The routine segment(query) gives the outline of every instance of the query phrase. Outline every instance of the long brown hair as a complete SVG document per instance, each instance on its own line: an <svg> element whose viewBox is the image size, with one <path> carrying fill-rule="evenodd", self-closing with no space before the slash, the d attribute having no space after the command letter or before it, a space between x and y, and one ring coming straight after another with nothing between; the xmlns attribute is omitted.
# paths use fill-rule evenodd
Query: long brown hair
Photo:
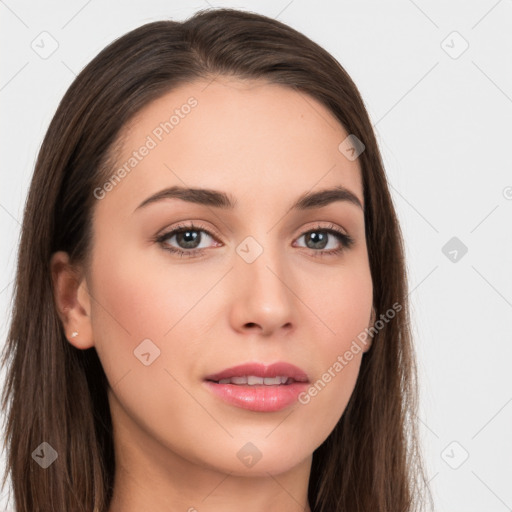
<svg viewBox="0 0 512 512"><path fill-rule="evenodd" d="M111 497L115 468L111 420L106 391L107 381L95 349L78 350L68 342L56 309L49 265L51 255L60 249L69 253L72 262L86 265L91 252L91 219L95 201L93 190L109 178L123 127L140 109L178 86L219 75L265 80L313 97L327 107L348 132L364 142L365 149L359 157L364 190L366 238L374 290L373 303L377 318L397 302L402 310L374 335L372 347L363 357L357 384L343 416L325 442L314 452L308 494L314 512L408 512L419 509L428 494L416 430L417 385L410 326L406 270L402 237L372 126L358 90L345 70L330 54L308 38L283 23L261 15L229 9L202 10L184 22L160 21L146 24L113 41L84 68L66 92L50 124L39 153L25 207L17 265L12 317L2 361L8 370L2 401L6 414L7 471L3 483L11 476L16 512L72 511L77 512L107 511ZM42 471L31 455L45 441L59 454L55 462Z"/></svg>

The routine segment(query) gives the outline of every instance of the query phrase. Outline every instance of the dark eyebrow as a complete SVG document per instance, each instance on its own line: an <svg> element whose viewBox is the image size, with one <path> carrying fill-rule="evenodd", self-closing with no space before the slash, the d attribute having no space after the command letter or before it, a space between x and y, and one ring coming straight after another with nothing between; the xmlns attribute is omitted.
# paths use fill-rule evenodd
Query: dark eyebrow
<svg viewBox="0 0 512 512"><path fill-rule="evenodd" d="M335 201L345 201L353 204L360 208L364 213L364 206L356 195L348 189L340 185L330 189L326 189L312 193L306 193L299 197L299 198L290 209L306 210L324 207Z"/></svg>
<svg viewBox="0 0 512 512"><path fill-rule="evenodd" d="M212 207L227 209L234 209L236 204L236 200L227 194L223 192L216 191L208 189L194 188L189 188L178 186L174 186L160 191L144 200L135 210L135 211L152 203L165 199L169 199L176 198L184 201Z"/></svg>
<svg viewBox="0 0 512 512"><path fill-rule="evenodd" d="M135 210L135 211L157 201L175 198L189 202L207 206L225 209L234 209L237 203L236 199L226 193L209 189L193 188L187 188L179 186L174 186L160 191L144 200ZM308 192L299 197L290 209L307 210L324 207L333 202L338 201L346 201L355 205L364 211L363 205L357 196L353 192L342 186L336 186L336 187L315 192Z"/></svg>

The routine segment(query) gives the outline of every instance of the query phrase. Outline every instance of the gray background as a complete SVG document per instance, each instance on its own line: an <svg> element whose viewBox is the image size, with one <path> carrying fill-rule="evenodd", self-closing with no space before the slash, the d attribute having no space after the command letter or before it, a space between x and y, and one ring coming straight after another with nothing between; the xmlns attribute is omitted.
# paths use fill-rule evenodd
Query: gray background
<svg viewBox="0 0 512 512"><path fill-rule="evenodd" d="M287 0L272 2L187 2L147 0L142 2L52 1L40 2L0 1L1 76L0 83L1 120L0 213L0 345L5 341L23 207L37 152L59 101L77 73L113 39L142 24L159 19L183 20L201 7L226 6L255 11L279 19L307 35L335 55L359 87L376 130L406 242L410 283L410 296L419 363L421 390L421 434L437 511L444 512L504 512L512 509L512 378L510 373L512 301L512 157L510 153L512 129L512 0L430 2L409 0L344 2ZM8 509L6 490L0 498L0 510ZM57 45L51 56L43 55Z"/></svg>

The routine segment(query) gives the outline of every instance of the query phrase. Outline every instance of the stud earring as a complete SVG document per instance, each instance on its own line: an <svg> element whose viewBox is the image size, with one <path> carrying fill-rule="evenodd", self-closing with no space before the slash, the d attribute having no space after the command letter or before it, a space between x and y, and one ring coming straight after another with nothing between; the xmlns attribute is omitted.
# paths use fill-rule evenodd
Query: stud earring
<svg viewBox="0 0 512 512"><path fill-rule="evenodd" d="M75 331L71 334L71 338L76 338L74 337L78 336L78 332L76 331Z"/></svg>

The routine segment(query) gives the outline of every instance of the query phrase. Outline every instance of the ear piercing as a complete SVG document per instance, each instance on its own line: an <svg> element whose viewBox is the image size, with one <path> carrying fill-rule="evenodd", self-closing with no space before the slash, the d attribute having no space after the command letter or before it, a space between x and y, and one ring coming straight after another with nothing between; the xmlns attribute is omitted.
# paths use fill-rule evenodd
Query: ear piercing
<svg viewBox="0 0 512 512"><path fill-rule="evenodd" d="M76 338L74 337L78 336L78 332L76 331L75 331L71 334L71 338Z"/></svg>

